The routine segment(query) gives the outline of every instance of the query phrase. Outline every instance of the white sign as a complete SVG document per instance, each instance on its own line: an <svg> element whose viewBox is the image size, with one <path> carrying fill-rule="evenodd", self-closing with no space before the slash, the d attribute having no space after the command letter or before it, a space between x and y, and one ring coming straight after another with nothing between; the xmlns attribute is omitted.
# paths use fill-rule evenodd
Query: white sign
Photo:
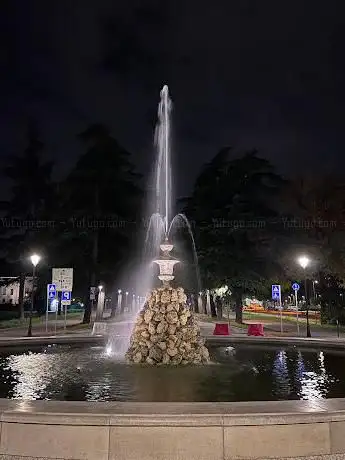
<svg viewBox="0 0 345 460"><path fill-rule="evenodd" d="M71 292L69 291L62 291L61 298L61 305L70 305L71 303Z"/></svg>
<svg viewBox="0 0 345 460"><path fill-rule="evenodd" d="M96 287L90 287L90 300L95 300L96 298Z"/></svg>
<svg viewBox="0 0 345 460"><path fill-rule="evenodd" d="M53 268L52 271L52 284L56 284L56 290L59 291L72 291L73 285L73 268Z"/></svg>

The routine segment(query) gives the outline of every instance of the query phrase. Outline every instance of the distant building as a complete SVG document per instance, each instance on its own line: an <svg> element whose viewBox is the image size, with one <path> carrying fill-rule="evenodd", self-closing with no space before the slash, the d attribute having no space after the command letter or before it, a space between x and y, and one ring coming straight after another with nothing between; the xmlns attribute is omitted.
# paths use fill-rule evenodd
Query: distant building
<svg viewBox="0 0 345 460"><path fill-rule="evenodd" d="M8 304L19 305L19 287L20 285L18 277L0 277L0 304ZM32 277L25 277L24 295L24 299L25 297L29 298L31 294L32 290L32 281L33 281Z"/></svg>

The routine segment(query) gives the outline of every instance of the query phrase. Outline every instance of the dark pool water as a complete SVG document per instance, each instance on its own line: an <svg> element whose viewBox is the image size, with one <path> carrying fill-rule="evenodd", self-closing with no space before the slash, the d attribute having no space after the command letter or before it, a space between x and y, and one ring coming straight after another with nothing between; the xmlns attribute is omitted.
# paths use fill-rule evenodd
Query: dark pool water
<svg viewBox="0 0 345 460"><path fill-rule="evenodd" d="M30 351L8 351L0 355L0 397L14 399L21 398L28 399L96 401L236 401L328 398L345 396L345 353L336 353L325 351L302 351L295 348L284 349L242 346L211 349L213 364L200 367L156 368L127 365L118 361L105 348L99 347L50 346Z"/></svg>

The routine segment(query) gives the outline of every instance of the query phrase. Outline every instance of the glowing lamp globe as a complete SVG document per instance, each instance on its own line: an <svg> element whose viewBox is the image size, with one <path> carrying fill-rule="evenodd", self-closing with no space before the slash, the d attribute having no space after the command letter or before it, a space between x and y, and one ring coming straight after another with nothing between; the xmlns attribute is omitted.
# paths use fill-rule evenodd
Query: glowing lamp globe
<svg viewBox="0 0 345 460"><path fill-rule="evenodd" d="M39 262L41 258L39 255L35 254L34 254L30 256L30 259L33 266L36 267Z"/></svg>
<svg viewBox="0 0 345 460"><path fill-rule="evenodd" d="M304 256L300 256L302 257L299 257L298 262L300 266L304 269L308 266L310 261L309 261L308 257Z"/></svg>

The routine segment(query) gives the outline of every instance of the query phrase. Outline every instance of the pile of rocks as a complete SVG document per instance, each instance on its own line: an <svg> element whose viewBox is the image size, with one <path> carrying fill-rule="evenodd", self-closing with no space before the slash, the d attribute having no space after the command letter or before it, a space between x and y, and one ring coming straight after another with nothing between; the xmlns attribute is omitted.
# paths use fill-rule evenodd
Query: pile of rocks
<svg viewBox="0 0 345 460"><path fill-rule="evenodd" d="M200 335L200 329L186 303L186 297L183 288L161 287L151 292L143 309L139 314L131 337L130 346L126 354L127 361L135 363L146 363L152 365L200 364L209 362L209 354Z"/></svg>

